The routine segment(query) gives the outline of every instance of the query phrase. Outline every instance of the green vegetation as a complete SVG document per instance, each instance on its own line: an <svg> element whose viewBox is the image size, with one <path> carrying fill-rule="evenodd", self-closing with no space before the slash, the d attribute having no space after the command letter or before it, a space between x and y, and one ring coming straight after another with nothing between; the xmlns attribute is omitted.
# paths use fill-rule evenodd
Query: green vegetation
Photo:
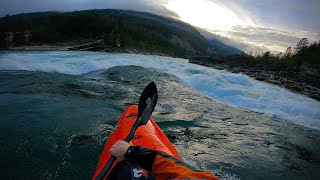
<svg viewBox="0 0 320 180"><path fill-rule="evenodd" d="M215 47L192 26L182 22L147 13L131 11L117 10L87 10L85 11L80 11L64 13L55 12L35 13L22 14L0 18L0 48L6 48L18 46L40 44L46 44L81 41L85 40L90 41L102 40L101 48L97 49L104 49L108 51L132 50L140 52L148 52L166 54L179 57L185 57L198 55L218 53L220 50ZM230 54L236 52L240 53L230 46ZM228 55L228 47L222 52Z"/></svg>
<svg viewBox="0 0 320 180"><path fill-rule="evenodd" d="M224 62L229 63L236 65L237 64L243 66L256 67L262 70L271 70L276 71L280 70L293 71L298 71L300 67L304 64L308 64L314 66L316 69L320 64L320 42L315 42L310 45L307 39L303 37L297 44L293 51L291 47L288 47L285 53L274 54L269 52L261 53L263 54L256 54L254 55L251 53L248 54L244 53L240 55L229 56L224 59Z"/></svg>
<svg viewBox="0 0 320 180"><path fill-rule="evenodd" d="M45 44L58 44L72 42L76 45L85 42L95 42L99 47L91 48L96 50L117 51L123 51L146 52L164 54L176 57L192 57L191 62L207 65L214 64L225 64L231 67L245 67L266 70L276 70L297 71L304 64L316 65L317 68L320 63L320 46L318 41L310 45L306 38L301 39L292 50L290 46L284 53L275 54L267 52L261 54L243 53L216 40L208 40L201 35L195 28L188 24L148 13L141 12L109 9L110 10L91 10L71 12L64 13L54 12L34 13L22 14L0 18L0 48L4 49L17 46Z"/></svg>

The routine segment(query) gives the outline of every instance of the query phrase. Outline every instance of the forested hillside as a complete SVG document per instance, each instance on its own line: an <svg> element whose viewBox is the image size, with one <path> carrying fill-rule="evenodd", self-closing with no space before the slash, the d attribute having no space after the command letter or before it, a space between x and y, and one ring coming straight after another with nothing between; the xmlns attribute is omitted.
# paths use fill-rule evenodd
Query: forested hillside
<svg viewBox="0 0 320 180"><path fill-rule="evenodd" d="M34 13L22 14L0 18L0 32L1 48L6 48L14 46L31 45L45 43L57 43L75 41L95 41L102 42L95 45L95 49L111 51L128 50L135 50L145 52L157 52L174 56L183 57L199 55L222 54L230 54L239 53L240 51L230 47L222 50L204 37L192 26L183 22L147 13L142 12L119 10L88 10L84 11L80 11L63 13L57 12Z"/></svg>

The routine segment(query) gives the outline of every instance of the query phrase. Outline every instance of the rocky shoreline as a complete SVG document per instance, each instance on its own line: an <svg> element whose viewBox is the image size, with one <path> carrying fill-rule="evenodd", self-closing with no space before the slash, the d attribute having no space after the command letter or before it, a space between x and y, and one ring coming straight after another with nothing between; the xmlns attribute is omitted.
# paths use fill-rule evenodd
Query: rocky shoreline
<svg viewBox="0 0 320 180"><path fill-rule="evenodd" d="M15 46L4 49L2 50L25 50L46 51L70 51L68 50L77 51L89 51L104 52L125 53L139 54L150 55L164 56L168 56L170 55L160 52L149 52L133 48L125 48L109 47L105 47L103 41L101 40L84 40L84 41L77 42L79 41L62 43L50 44L38 44L23 46Z"/></svg>
<svg viewBox="0 0 320 180"><path fill-rule="evenodd" d="M314 67L310 65L306 64L301 66L297 71L286 71L280 70L276 71L269 68L267 64L263 65L253 66L248 65L244 63L239 63L231 61L219 60L215 61L210 58L191 58L190 63L197 64L221 70L226 70L233 73L241 73L251 77L257 80L283 87L297 93L307 96L316 100L320 101L320 76L319 67Z"/></svg>
<svg viewBox="0 0 320 180"><path fill-rule="evenodd" d="M221 70L226 70L235 73L241 73L249 76L257 80L277 85L285 88L297 93L299 93L314 99L320 101L320 80L319 73L316 68L308 66L302 66L303 70L295 72L289 71L275 71L258 66L256 67L249 66L245 64L237 63L230 61L212 60L212 58L200 57L194 58L189 58L189 63L197 64ZM66 51L70 50L87 51L109 52L124 53L142 54L146 55L169 56L163 53L157 52L147 52L135 49L129 49L113 48L103 47L103 43L102 40L97 40L95 41L74 42L55 44L47 44L27 46L13 47L9 48L9 50L57 50Z"/></svg>
<svg viewBox="0 0 320 180"><path fill-rule="evenodd" d="M315 81L320 81L317 79L313 79L307 78L295 73L290 72L278 71L280 72L270 71L256 70L252 69L236 68L231 68L227 70L230 70L231 72L238 73L242 73L247 75L257 80L262 81L280 86L281 86L290 90L294 92L300 93L307 96L317 100L320 101L320 91L319 87L314 86Z"/></svg>
<svg viewBox="0 0 320 180"><path fill-rule="evenodd" d="M307 78L295 73L286 72L282 71L277 72L273 71L256 71L248 69L244 69L240 70L234 69L233 72L237 72L238 71L247 75L255 79L269 83L284 87L291 90L292 91L297 92L317 100L320 100L320 91L319 86L317 87L312 84L318 83L318 79Z"/></svg>

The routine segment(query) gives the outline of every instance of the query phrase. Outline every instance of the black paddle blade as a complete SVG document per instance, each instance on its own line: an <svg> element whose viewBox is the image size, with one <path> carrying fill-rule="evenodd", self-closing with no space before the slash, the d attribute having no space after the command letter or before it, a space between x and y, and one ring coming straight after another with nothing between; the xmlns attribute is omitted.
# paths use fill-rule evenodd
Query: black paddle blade
<svg viewBox="0 0 320 180"><path fill-rule="evenodd" d="M157 88L154 82L152 82L148 84L142 93L139 100L138 111L138 118L142 117L139 123L139 125L143 125L147 123L157 103L158 96L157 92Z"/></svg>
<svg viewBox="0 0 320 180"><path fill-rule="evenodd" d="M156 105L158 96L157 92L157 88L154 82L150 82L146 87L142 93L139 100L138 109L138 116L136 121L133 125L129 133L125 139L126 142L130 142L137 128L141 125L145 125L148 121ZM106 176L114 162L116 158L113 156L111 156L97 177L96 180L102 180Z"/></svg>

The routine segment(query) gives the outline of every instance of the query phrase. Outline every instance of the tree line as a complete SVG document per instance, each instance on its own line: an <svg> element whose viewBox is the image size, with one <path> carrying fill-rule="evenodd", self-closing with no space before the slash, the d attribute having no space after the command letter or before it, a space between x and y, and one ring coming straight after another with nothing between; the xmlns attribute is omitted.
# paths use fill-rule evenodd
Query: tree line
<svg viewBox="0 0 320 180"><path fill-rule="evenodd" d="M78 11L77 12L65 13L59 13L49 12L44 14L38 13L25 15L23 14L12 16L7 16L0 19L0 48L8 48L14 46L32 45L37 44L50 43L48 44L82 40L103 40L103 46L108 50L115 50L128 48L140 51L151 52L157 52L179 57L185 57L192 52L190 50L170 41L171 35L165 34L171 31L169 29L163 30L162 31L161 26L151 23L151 27L155 27L155 29L151 29L146 26L142 26L138 24L131 23L126 19L121 18L123 17L111 18L98 12L90 11L92 12Z"/></svg>
<svg viewBox="0 0 320 180"><path fill-rule="evenodd" d="M255 53L257 54L249 53L244 53L240 55L237 55L226 57L225 61L235 61L243 63L248 66L259 66L263 69L278 70L299 71L299 67L300 67L304 64L314 65L316 69L320 64L320 41L318 42L309 43L308 38L303 38L299 40L294 48L288 47L285 52L277 53L272 53L268 51L264 53Z"/></svg>

